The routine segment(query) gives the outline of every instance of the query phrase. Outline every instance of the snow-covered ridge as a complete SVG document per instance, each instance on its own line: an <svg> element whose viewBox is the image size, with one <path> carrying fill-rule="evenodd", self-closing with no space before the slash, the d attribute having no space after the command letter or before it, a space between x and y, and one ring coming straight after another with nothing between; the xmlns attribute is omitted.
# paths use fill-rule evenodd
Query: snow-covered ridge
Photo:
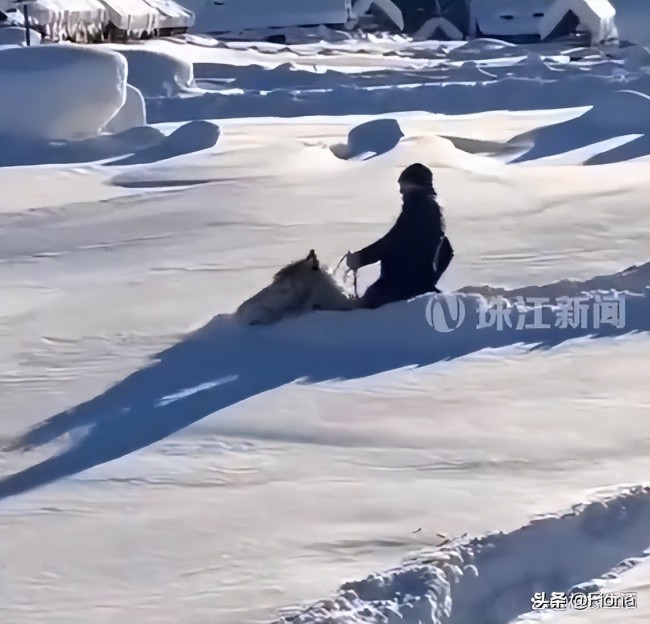
<svg viewBox="0 0 650 624"><path fill-rule="evenodd" d="M335 597L283 615L275 624L475 624L506 624L519 616L532 610L534 593L545 592L549 598L553 592L598 592L604 579L613 577L646 557L650 539L650 487L640 485L622 489L607 496L574 506L569 510L535 518L528 524L510 533L494 532L475 538L463 536L444 545L417 553L393 569L342 585Z"/></svg>

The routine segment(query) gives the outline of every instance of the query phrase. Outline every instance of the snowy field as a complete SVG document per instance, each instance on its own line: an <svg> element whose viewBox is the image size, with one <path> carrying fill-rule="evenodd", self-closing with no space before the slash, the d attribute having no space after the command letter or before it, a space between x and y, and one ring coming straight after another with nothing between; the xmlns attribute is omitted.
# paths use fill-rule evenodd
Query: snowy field
<svg viewBox="0 0 650 624"><path fill-rule="evenodd" d="M650 294L650 51L641 45L576 48L565 44L517 46L492 40L446 43L375 37L285 44L225 43L196 36L128 45L0 47L0 322L0 623L6 624L249 624L522 624L646 623L650 615L650 447L648 438ZM456 255L434 300L426 296L371 311L316 312L267 327L242 327L231 315L239 304L269 283L277 269L313 250L332 269L347 250L361 248L385 232L400 210L396 176L413 161L431 167ZM532 610L535 592L568 592L634 592L637 608ZM587 318L563 323L561 298L581 295ZM483 327L484 306L496 295L515 305ZM378 266L359 272L360 291L376 277ZM637 22L650 23L650 7L642 6Z"/></svg>

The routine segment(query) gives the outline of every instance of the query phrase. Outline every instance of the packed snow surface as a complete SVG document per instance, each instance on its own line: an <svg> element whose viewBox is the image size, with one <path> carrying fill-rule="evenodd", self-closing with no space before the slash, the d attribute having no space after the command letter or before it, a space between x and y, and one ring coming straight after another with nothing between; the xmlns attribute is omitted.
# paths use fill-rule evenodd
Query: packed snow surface
<svg viewBox="0 0 650 624"><path fill-rule="evenodd" d="M385 36L315 38L293 30L286 45L219 41L199 36L108 46L5 48L0 51L3 108L0 162L0 619L3 624L110 624L127 619L148 624L385 624L640 623L649 618L650 462L647 433L650 313L648 52L641 47L580 48L558 43L520 46L490 40L444 43ZM413 161L431 166L456 257L439 285L444 292L371 310L313 312L266 327L245 327L231 316L241 303L269 284L277 270L313 250L332 270L344 252L361 248L386 232L399 210L397 175ZM535 594L599 592L635 593L636 609L533 611ZM359 271L358 288L363 291L379 273L376 265Z"/></svg>

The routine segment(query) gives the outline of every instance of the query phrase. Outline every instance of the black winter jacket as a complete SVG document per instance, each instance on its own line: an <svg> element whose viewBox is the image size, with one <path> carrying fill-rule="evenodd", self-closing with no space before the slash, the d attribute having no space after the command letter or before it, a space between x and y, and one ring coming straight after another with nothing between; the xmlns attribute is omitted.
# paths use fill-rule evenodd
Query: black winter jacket
<svg viewBox="0 0 650 624"><path fill-rule="evenodd" d="M383 288L398 297L413 297L433 290L440 273L436 273L434 266L436 253L445 233L441 210L433 190L419 190L405 194L401 213L395 223L386 235L374 243L359 251L361 267L381 261L381 280Z"/></svg>

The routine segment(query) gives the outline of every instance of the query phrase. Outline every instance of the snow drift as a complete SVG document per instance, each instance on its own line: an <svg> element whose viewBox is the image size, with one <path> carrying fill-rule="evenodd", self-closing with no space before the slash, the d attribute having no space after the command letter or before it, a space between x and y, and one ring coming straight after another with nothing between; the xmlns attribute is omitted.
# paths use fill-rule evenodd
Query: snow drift
<svg viewBox="0 0 650 624"><path fill-rule="evenodd" d="M602 584L601 577L613 577L647 557L650 544L650 487L634 486L586 503L575 505L570 510L533 519L530 523L510 533L489 533L478 538L462 537L442 546L417 553L395 568L360 580L343 584L335 596L306 608L293 610L277 620L276 624L387 624L402 622L406 624L505 624L532 610L535 593L545 593L548 599L554 591L569 594L598 592Z"/></svg>
<svg viewBox="0 0 650 624"><path fill-rule="evenodd" d="M119 160L109 163L113 165L130 165L149 164L208 149L216 145L220 135L220 128L211 122L203 121L193 121L181 126L159 143L144 148L131 155Z"/></svg>
<svg viewBox="0 0 650 624"><path fill-rule="evenodd" d="M119 157L130 153L137 152L162 143L166 136L156 128L144 126L132 128L115 134L105 134L87 139L71 141L45 141L7 135L0 135L4 149L0 153L0 167L18 166L84 163Z"/></svg>
<svg viewBox="0 0 650 624"><path fill-rule="evenodd" d="M126 96L124 104L112 119L110 120L105 129L108 132L113 134L122 132L137 127L146 125L146 107L145 100L142 93L135 87L127 83Z"/></svg>
<svg viewBox="0 0 650 624"><path fill-rule="evenodd" d="M622 88L646 93L650 91L648 78L643 72L626 70L622 58L620 64L621 76L610 71L600 75L593 71L587 72L564 60L545 57L541 63L539 57L518 46L507 49L501 43L493 54L500 57L493 62L476 60L481 53L468 44L448 54L449 64L437 59L429 65L401 75L399 86L386 71L367 72L337 76L335 71L320 74L306 71L287 71L284 67L272 71L247 68L231 68L224 73L222 83L208 91L183 97L150 99L146 104L150 123L214 118L216 110L220 119L250 117L291 117L333 115L383 115L397 112L416 111L455 115L501 110L522 111L538 109L541 101L545 110L586 106L604 94ZM460 61L459 56L467 45L467 56ZM204 66L210 73L214 78L217 69Z"/></svg>
<svg viewBox="0 0 650 624"><path fill-rule="evenodd" d="M10 444L8 451L47 444L78 429L85 432L77 441L57 455L0 480L0 499L14 496L128 454L164 438L220 410L251 397L300 380L311 383L328 380L360 378L408 366L424 366L490 349L527 345L531 348L549 348L577 338L603 338L650 331L650 262L612 275L596 277L587 284L596 291L584 292L581 300L569 306L561 297L572 296L581 284L560 282L549 286L545 302L534 301L540 287L532 287L530 293L519 288L513 298L507 290L493 300L480 294L422 296L406 302L395 302L377 310L321 311L286 318L271 326L248 327L229 315L221 315L174 346L155 356L152 364L136 372L92 400L52 416ZM274 283L278 291L287 290L284 279ZM160 405L161 398L175 396L179 399ZM634 285L636 292L622 290Z"/></svg>
<svg viewBox="0 0 650 624"><path fill-rule="evenodd" d="M108 160L107 165L130 165L155 163L161 161L211 148L217 143L220 133L219 127L209 122L195 121L182 125L168 136L152 126L133 126L121 131L109 133L83 140L50 142L6 135L0 135L0 139L4 149L0 153L0 167L44 164L87 163Z"/></svg>
<svg viewBox="0 0 650 624"><path fill-rule="evenodd" d="M624 90L603 95L595 101L591 109L575 119L537 129L512 138L511 143L518 144L532 142L533 147L513 162L521 162L554 156L619 137L627 138L624 145L611 151L608 150L587 162L593 164L626 160L650 154L650 96L636 91Z"/></svg>
<svg viewBox="0 0 650 624"><path fill-rule="evenodd" d="M157 97L172 97L189 90L194 86L194 80L193 67L191 63L167 53L153 50L142 49L120 48L119 52L125 57L128 63L128 83L138 89L146 98Z"/></svg>
<svg viewBox="0 0 650 624"><path fill-rule="evenodd" d="M396 147L404 136L401 128L395 119L376 119L359 125L352 129L347 138L347 142L329 146L332 153L342 160L367 160L386 153Z"/></svg>
<svg viewBox="0 0 650 624"><path fill-rule="evenodd" d="M121 108L126 100L127 64L123 56L110 50L53 44L0 50L0 133L45 140L66 140L83 139L97 135Z"/></svg>

